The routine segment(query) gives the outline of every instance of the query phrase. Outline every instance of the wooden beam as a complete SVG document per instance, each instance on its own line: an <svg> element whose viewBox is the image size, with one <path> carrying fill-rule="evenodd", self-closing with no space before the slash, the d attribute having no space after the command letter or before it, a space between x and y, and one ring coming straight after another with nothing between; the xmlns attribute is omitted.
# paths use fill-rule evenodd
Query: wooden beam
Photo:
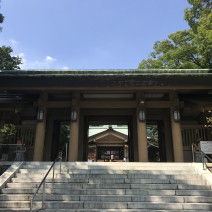
<svg viewBox="0 0 212 212"><path fill-rule="evenodd" d="M70 101L48 101L47 104L47 108L71 108L72 102Z"/></svg>
<svg viewBox="0 0 212 212"><path fill-rule="evenodd" d="M105 101L81 101L79 102L79 106L80 108L91 109L99 108L101 109L105 108L115 109L121 108L125 109L129 108L136 108L138 105L139 104L135 101L109 101L103 100ZM72 101L48 101L47 104L47 108L71 108L72 104ZM168 101L145 101L145 107L148 108L169 108L170 106L170 102ZM7 111L14 110L14 108L17 108L13 105L9 106L11 107L0 107L1 112L2 111L4 110ZM184 107L184 103L182 102L180 102L180 107Z"/></svg>
<svg viewBox="0 0 212 212"><path fill-rule="evenodd" d="M99 108L101 109L106 108L110 109L121 108L136 108L137 106L137 102L135 101L80 101L79 106L81 108L89 109L94 108Z"/></svg>
<svg viewBox="0 0 212 212"><path fill-rule="evenodd" d="M145 108L169 108L170 106L170 102L168 101L145 101Z"/></svg>

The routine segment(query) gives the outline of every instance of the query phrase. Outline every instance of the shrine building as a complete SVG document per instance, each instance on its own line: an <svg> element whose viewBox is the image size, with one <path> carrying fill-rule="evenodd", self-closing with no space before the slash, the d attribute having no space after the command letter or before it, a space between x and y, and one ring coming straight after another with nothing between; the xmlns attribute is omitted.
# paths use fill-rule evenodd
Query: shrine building
<svg viewBox="0 0 212 212"><path fill-rule="evenodd" d="M20 137L26 147L26 157L28 161L53 161L66 142L68 146L67 161L107 161L111 160L115 161L144 162L152 161L171 162L192 162L191 145L199 139L206 141L212 141L212 131L207 126L206 118L212 109L212 70L173 70L142 70L135 69L131 70L16 70L0 71L0 130L7 122L15 125L17 130L16 136L9 142L15 144ZM90 136L88 131L94 128L100 128L104 125L108 128Z"/></svg>

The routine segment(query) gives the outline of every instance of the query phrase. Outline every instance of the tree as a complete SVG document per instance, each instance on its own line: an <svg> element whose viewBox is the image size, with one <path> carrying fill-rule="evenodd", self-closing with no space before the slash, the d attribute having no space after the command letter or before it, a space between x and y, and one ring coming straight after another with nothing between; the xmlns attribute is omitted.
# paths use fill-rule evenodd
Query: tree
<svg viewBox="0 0 212 212"><path fill-rule="evenodd" d="M10 123L11 124L5 124L3 128L3 129L0 130L1 139L4 143L9 144L10 140L15 137L17 130L15 125Z"/></svg>
<svg viewBox="0 0 212 212"><path fill-rule="evenodd" d="M187 0L189 4L191 4L193 7L185 9L185 14L184 18L188 23L191 28L196 32L199 25L200 24L199 21L201 18L202 17L206 17L211 14L212 8L212 1L210 0Z"/></svg>
<svg viewBox="0 0 212 212"><path fill-rule="evenodd" d="M11 56L11 54L13 51L11 47L9 46L3 46L1 47L0 48L0 69L3 70L9 70L20 69L21 60L22 59L17 56ZM0 24L2 24L4 20L4 16L0 13ZM0 30L2 30L2 27L0 27Z"/></svg>
<svg viewBox="0 0 212 212"><path fill-rule="evenodd" d="M9 46L4 46L0 47L0 69L3 70L7 70L20 69L19 64L21 64L21 58L20 58L17 56L11 56L11 54L13 51L11 47Z"/></svg>
<svg viewBox="0 0 212 212"><path fill-rule="evenodd" d="M4 20L4 17L1 13L0 15L0 24L2 24ZM0 27L0 30L2 30L2 27Z"/></svg>
<svg viewBox="0 0 212 212"><path fill-rule="evenodd" d="M156 41L153 47L155 51L150 53L150 57L146 60L142 60L138 67L141 69L165 69L169 68L174 69L179 69L212 68L212 0L187 0L193 6L190 8L186 8L184 18L188 23L191 29L176 32L169 35L168 38L162 41Z"/></svg>

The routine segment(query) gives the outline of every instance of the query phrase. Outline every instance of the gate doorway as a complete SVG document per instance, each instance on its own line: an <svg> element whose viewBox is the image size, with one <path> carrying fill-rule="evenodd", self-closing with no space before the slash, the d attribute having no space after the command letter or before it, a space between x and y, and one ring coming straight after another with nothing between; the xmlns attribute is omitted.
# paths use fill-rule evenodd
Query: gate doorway
<svg viewBox="0 0 212 212"><path fill-rule="evenodd" d="M122 117L114 116L106 117L100 116L98 117L86 117L85 120L84 153L84 160L88 161L103 162L125 162L133 160L133 153L132 148L133 150L132 125L132 117Z"/></svg>
<svg viewBox="0 0 212 212"><path fill-rule="evenodd" d="M53 134L53 138L52 149L51 160L55 160L60 150L61 151L62 149L63 153L63 160L66 160L67 156L68 157L67 153L70 136L70 121L60 121L56 120L54 121ZM67 148L67 150L65 149ZM67 144L67 147L66 146Z"/></svg>
<svg viewBox="0 0 212 212"><path fill-rule="evenodd" d="M151 162L166 162L165 140L164 129L164 125L163 121L159 121L147 121L147 137L148 155L148 161Z"/></svg>

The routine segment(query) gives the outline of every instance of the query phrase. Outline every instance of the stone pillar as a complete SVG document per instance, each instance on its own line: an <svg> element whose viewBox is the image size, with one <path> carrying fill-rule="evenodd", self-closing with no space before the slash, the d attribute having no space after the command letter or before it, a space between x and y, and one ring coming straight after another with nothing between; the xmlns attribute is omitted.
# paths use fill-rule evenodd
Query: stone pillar
<svg viewBox="0 0 212 212"><path fill-rule="evenodd" d="M141 122L139 119L139 113L140 109L138 107L137 112L137 124L138 140L138 162L148 162L148 153L147 140L147 136L146 121Z"/></svg>
<svg viewBox="0 0 212 212"><path fill-rule="evenodd" d="M44 93L44 92L40 94L40 97L38 101L38 110L43 110L44 114L43 121L37 123L35 136L34 153L33 157L33 161L42 161L43 159L43 153L45 137L46 122L47 112L46 106L47 98L47 93Z"/></svg>
<svg viewBox="0 0 212 212"><path fill-rule="evenodd" d="M173 92L174 93L170 93L170 99L171 103L170 108L170 115L171 119L172 135L173 144L174 160L176 162L184 162L183 146L181 130L181 126L180 121L178 122L174 121L174 110L177 108L179 108L179 100L177 94Z"/></svg>
<svg viewBox="0 0 212 212"><path fill-rule="evenodd" d="M77 120L73 121L71 121L70 128L70 133L69 150L69 154L68 161L77 161L78 159L78 154L79 136L79 126L80 114L80 110L78 106L79 100L79 95L78 95L73 99L72 100L72 112L74 109L77 113Z"/></svg>

